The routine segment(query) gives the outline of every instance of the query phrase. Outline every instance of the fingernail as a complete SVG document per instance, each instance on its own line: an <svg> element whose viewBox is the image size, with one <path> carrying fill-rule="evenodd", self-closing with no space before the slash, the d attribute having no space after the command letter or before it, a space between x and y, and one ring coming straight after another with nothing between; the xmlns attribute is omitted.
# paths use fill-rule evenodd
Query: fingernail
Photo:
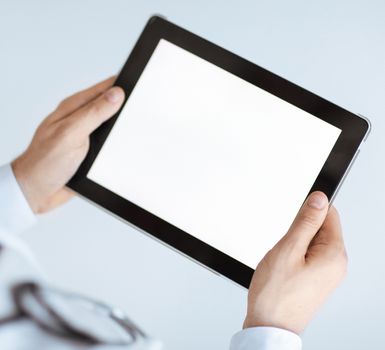
<svg viewBox="0 0 385 350"><path fill-rule="evenodd" d="M116 103L120 101L122 99L123 93L121 88L117 87L112 87L105 92L105 97L109 103Z"/></svg>
<svg viewBox="0 0 385 350"><path fill-rule="evenodd" d="M308 199L307 204L311 207L315 209L321 210L322 209L328 204L328 200L325 194L319 192L315 192L310 195Z"/></svg>

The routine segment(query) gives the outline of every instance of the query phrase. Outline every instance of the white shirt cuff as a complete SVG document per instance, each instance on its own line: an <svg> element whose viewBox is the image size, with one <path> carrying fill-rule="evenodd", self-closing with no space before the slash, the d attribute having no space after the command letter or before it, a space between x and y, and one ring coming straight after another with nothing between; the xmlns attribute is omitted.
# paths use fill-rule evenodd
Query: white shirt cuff
<svg viewBox="0 0 385 350"><path fill-rule="evenodd" d="M300 350L302 347L302 342L300 337L294 333L283 329L271 327L254 327L245 329L235 334L231 339L230 350Z"/></svg>
<svg viewBox="0 0 385 350"><path fill-rule="evenodd" d="M25 197L14 175L11 165L8 164L0 167L0 227L10 232L20 232L30 227L36 222L36 218Z"/></svg>

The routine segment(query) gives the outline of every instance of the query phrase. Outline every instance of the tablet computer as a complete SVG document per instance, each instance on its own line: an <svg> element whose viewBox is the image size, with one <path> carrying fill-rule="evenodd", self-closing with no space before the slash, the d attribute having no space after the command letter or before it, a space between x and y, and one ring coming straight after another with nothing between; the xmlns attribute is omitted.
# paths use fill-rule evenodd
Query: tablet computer
<svg viewBox="0 0 385 350"><path fill-rule="evenodd" d="M332 200L369 130L368 121L162 18L155 16L149 20L115 82L126 91L126 100L119 112L92 134L89 153L68 186L83 196L155 238L216 272L247 288L255 268L265 254L287 231L307 195L314 190L322 190Z"/></svg>

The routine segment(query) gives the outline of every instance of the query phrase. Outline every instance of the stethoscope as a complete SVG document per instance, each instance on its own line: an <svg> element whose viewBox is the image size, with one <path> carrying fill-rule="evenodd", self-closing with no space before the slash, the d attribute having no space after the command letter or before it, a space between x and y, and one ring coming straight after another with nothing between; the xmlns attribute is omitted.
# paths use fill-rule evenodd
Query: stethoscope
<svg viewBox="0 0 385 350"><path fill-rule="evenodd" d="M98 344L119 345L131 345L146 338L146 334L127 317L120 309L111 307L105 304L74 293L68 293L45 286L41 286L35 282L24 282L15 285L12 289L11 293L16 311L11 315L0 320L0 325L27 318L35 323L42 329L54 335L64 337L94 345Z"/></svg>
<svg viewBox="0 0 385 350"><path fill-rule="evenodd" d="M16 237L0 233L0 253L3 246L15 251L27 261L35 270L39 278L35 281L29 281L15 284L11 289L12 300L15 312L0 319L0 326L26 318L32 321L45 331L55 335L81 341L89 344L128 345L147 339L146 334L126 316L122 310L107 305L101 302L74 293L64 292L46 285L44 273L27 245Z"/></svg>

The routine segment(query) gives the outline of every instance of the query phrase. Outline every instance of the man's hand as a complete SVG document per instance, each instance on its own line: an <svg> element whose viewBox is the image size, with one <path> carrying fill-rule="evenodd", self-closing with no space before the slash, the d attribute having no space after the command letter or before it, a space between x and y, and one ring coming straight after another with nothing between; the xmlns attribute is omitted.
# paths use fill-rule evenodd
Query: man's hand
<svg viewBox="0 0 385 350"><path fill-rule="evenodd" d="M74 174L85 157L89 147L89 135L104 122L118 111L124 99L124 91L118 87L111 87L116 78L112 77L90 88L80 92L62 101L54 112L47 117L38 128L27 150L13 162L12 167L16 178L28 202L35 213L45 212L67 201L73 194L64 186Z"/></svg>
<svg viewBox="0 0 385 350"><path fill-rule="evenodd" d="M321 192L313 192L304 204L288 232L264 258L259 264L254 274L249 290L247 315L244 324L244 328L260 326L271 326L289 330L298 334L303 331L320 306L328 296L337 286L345 274L347 265L347 258L343 241L341 228L337 211L332 207L328 211L328 198Z"/></svg>

